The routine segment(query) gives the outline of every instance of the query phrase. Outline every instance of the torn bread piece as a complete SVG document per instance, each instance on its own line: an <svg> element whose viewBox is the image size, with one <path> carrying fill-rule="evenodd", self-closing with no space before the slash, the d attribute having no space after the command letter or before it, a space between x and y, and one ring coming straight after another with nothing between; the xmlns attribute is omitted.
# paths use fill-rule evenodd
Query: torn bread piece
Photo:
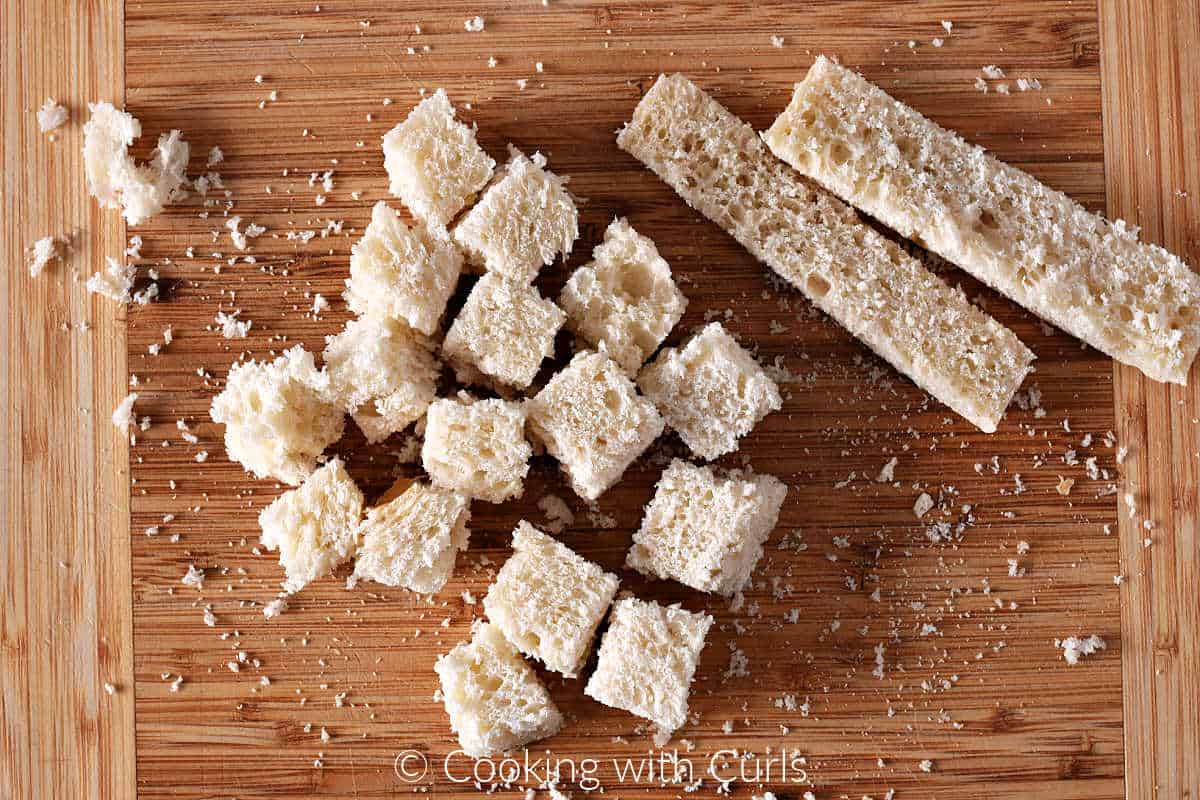
<svg viewBox="0 0 1200 800"><path fill-rule="evenodd" d="M453 236L474 265L499 274L517 283L530 284L542 267L551 264L558 255L568 256L578 235L578 213L573 199L566 188L567 180L545 169L546 160L539 152L528 158L513 148L509 161L497 175L481 199L455 226Z"/></svg>
<svg viewBox="0 0 1200 800"><path fill-rule="evenodd" d="M562 290L559 303L567 315L567 326L594 348L606 350L631 378L663 341L685 312L688 302L673 280L670 267L659 253L653 241L635 231L624 217L613 221L605 231L603 242L594 249L592 261L576 270Z"/></svg>
<svg viewBox="0 0 1200 800"><path fill-rule="evenodd" d="M440 233L489 181L496 163L477 143L474 128L455 119L456 111L444 90L440 88L416 105L404 121L393 128L383 138L384 165L390 181L389 192L401 200L415 216Z"/></svg>
<svg viewBox="0 0 1200 800"><path fill-rule="evenodd" d="M470 500L460 493L415 481L400 494L369 509L359 529L360 541L353 574L355 579L367 579L389 586L400 586L419 593L434 593L441 590L452 573L458 552L467 548L469 538Z"/></svg>
<svg viewBox="0 0 1200 800"><path fill-rule="evenodd" d="M763 545L774 529L788 487L774 476L738 471L719 476L710 466L699 467L675 458L663 473L627 556L626 565L646 575L679 582L699 591L732 595L744 588L763 552Z"/></svg>
<svg viewBox="0 0 1200 800"><path fill-rule="evenodd" d="M362 493L348 474L341 459L334 458L308 476L300 487L285 492L260 512L261 542L269 551L279 550L279 563L285 568L286 579L282 587L289 593L295 593L312 581L330 574L338 565L352 557L357 550L363 502Z"/></svg>
<svg viewBox="0 0 1200 800"><path fill-rule="evenodd" d="M435 335L449 299L457 286L463 263L462 254L452 242L434 235L420 223L408 226L386 202L380 201L373 206L371 220L360 240L353 245L350 262L350 277L346 282L344 298L351 310L360 315L388 317L401 320L417 331L429 336Z"/></svg>
<svg viewBox="0 0 1200 800"><path fill-rule="evenodd" d="M542 297L535 286L512 281L499 274L489 273L478 280L446 335L443 345L443 353L461 382L474 384L495 382L523 390L531 384L544 360L553 355L555 336L565 320L565 313L550 300Z"/></svg>
<svg viewBox="0 0 1200 800"><path fill-rule="evenodd" d="M670 427L678 432L685 444L697 455L709 461L737 449L740 439L748 434L770 412L780 410L782 403L778 387L757 362L717 321L706 326L682 347L665 349L649 364L644 367L637 378L638 387L656 406Z"/></svg>
<svg viewBox="0 0 1200 800"><path fill-rule="evenodd" d="M457 734L461 748L468 756L479 758L495 755L552 736L562 726L563 718L545 686L514 646L506 640L498 628L485 622L477 621L470 641L460 643L436 661L434 668L440 679L442 697L453 731Z"/></svg>
<svg viewBox="0 0 1200 800"><path fill-rule="evenodd" d="M900 248L863 223L850 207L797 173L770 153L755 131L681 75L660 76L618 136L618 145L648 166L695 209L722 227L750 252L803 292L810 300L913 381L987 433L994 431L1008 403L1030 369L1033 355L1012 332L971 304L961 292L948 286Z"/></svg>
<svg viewBox="0 0 1200 800"><path fill-rule="evenodd" d="M161 211L169 203L182 198L190 149L179 130L173 130L160 136L151 161L139 166L128 152L128 148L141 134L141 123L130 114L116 109L110 102L89 104L91 115L84 127L84 159L89 191L104 208L121 208L127 224L138 225Z"/></svg>
<svg viewBox="0 0 1200 800"><path fill-rule="evenodd" d="M662 432L664 421L651 401L639 395L633 382L607 354L585 351L575 355L568 366L555 375L536 396L527 401L531 430L560 463L576 493L585 500L595 500L621 477L630 464L639 457Z"/></svg>
<svg viewBox="0 0 1200 800"><path fill-rule="evenodd" d="M272 478L293 485L300 484L315 468L317 458L325 448L339 439L344 429L344 412L334 401L330 378L326 370L317 370L312 354L297 345L272 362L236 362L230 369L224 390L214 398L210 410L212 421L225 425L224 440L228 457L261 479Z"/></svg>
<svg viewBox="0 0 1200 800"><path fill-rule="evenodd" d="M600 647L597 667L586 685L585 694L610 707L621 709L655 722L666 732L673 732L687 722L690 688L713 617L706 613L692 613L676 605L668 607L626 595L614 603Z"/></svg>
<svg viewBox="0 0 1200 800"><path fill-rule="evenodd" d="M1184 384L1200 345L1200 277L1176 256L1155 245L1138 241L1138 234L1121 220L1110 222L1028 174L997 159L895 99L857 73L820 56L795 90L791 102L763 137L774 154L902 235L932 250L1036 314L1119 361L1134 366L1155 380Z"/></svg>
<svg viewBox="0 0 1200 800"><path fill-rule="evenodd" d="M618 578L522 520L514 532L512 542L514 553L502 567L483 601L487 616L520 651L543 662L547 668L571 678L576 677L590 654L593 638L618 588Z"/></svg>
<svg viewBox="0 0 1200 800"><path fill-rule="evenodd" d="M323 358L330 377L332 390L344 410L351 415L370 443L378 442L405 428L423 415L436 396L440 367L432 351L433 344L403 323L390 318L370 316L348 321L342 333L327 337Z"/></svg>

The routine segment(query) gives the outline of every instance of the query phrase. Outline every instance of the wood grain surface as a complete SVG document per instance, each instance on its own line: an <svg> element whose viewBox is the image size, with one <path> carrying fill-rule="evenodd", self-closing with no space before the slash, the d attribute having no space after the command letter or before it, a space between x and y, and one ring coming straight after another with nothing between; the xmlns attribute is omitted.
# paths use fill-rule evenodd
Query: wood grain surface
<svg viewBox="0 0 1200 800"><path fill-rule="evenodd" d="M129 797L134 790L134 708L127 446L110 422L111 411L126 391L125 310L85 293L82 280L125 247L120 217L97 208L82 186L81 124L88 102L103 98L122 103L124 82L121 2L74 3L63 0L18 0L0 4L2 137L3 188L0 209L5 267L0 283L0 339L6 348L0 364L0 391L4 409L0 468L5 488L0 493L0 707L0 797ZM45 235L71 235L73 252L65 264L52 263L40 279L29 278L25 248ZM39 133L34 113L50 95L69 109L73 120L52 138Z"/></svg>
<svg viewBox="0 0 1200 800"><path fill-rule="evenodd" d="M1196 415L1118 371L1121 405L1114 404L1113 364L931 257L927 261L1020 335L1040 361L997 435L983 435L895 374L615 147L614 133L659 71L684 71L760 130L770 123L817 52L836 55L905 101L1095 209L1141 215L1149 234L1196 263L1195 152L1184 154L1187 108L1163 115L1198 67L1149 46L1167 27L1138 28L1118 9L1066 2L745 4L409 3L385 8L365 0L243 3L158 0L126 3L122 51L118 6L93 7L38 34L57 46L87 28L104 57L64 64L18 40L33 11L5 7L4 99L6 362L6 471L19 491L5 494L2 787L12 775L13 796L130 796L135 745L139 797L381 797L416 791L454 798L492 791L515 798L542 775L503 787L452 781L442 762L457 746L435 694L434 658L467 635L517 519L545 520L535 501L549 492L566 499L577 515L561 540L613 571L637 594L716 615L692 694L693 720L667 745L692 763L704 797L717 793L709 759L734 748L717 771L739 798L771 790L783 797L979 797L1117 798L1186 796L1197 774L1180 741L1195 718L1195 605L1163 608L1195 579L1195 532L1169 498L1195 515L1194 474L1172 475L1144 454L1163 436L1175 437L1170 463L1192 463L1182 424ZM428 599L369 584L345 590L344 572L306 588L279 619L262 619L282 575L273 554L257 552L257 512L283 489L230 464L206 409L236 358L268 358L298 342L317 352L350 315L340 299L350 248L387 189L378 138L439 85L498 159L508 143L545 153L581 199L582 236L570 261L545 270L537 285L552 297L618 214L656 240L692 302L670 341L714 317L787 375L784 410L767 418L726 463L777 474L792 488L743 609L620 569L625 551L665 459L684 448L668 436L591 510L574 497L549 458L537 458L523 501L474 507L472 544L443 593ZM126 105L144 124L143 156L159 132L179 127L193 146L192 174L219 145L224 189L191 198L143 226L142 271L161 274L161 302L117 313L74 282L124 246L118 217L85 201L78 149L84 100L119 96L122 65ZM597 762L597 778L612 797L684 797L684 784L618 775L612 761L656 753L647 725L584 697L581 682L545 676L569 723L532 755ZM371 447L352 426L337 447L370 500L417 467L400 459L404 435ZM132 482L127 536L121 463L125 449L106 418L126 388L126 358L151 424L129 451ZM88 229L69 265L33 282L19 264L21 247L71 221ZM1118 509L1121 445L1141 499L1171 539L1142 552ZM30 113L47 93L71 99L74 120L54 145L38 135ZM1160 187L1176 159L1189 159L1190 205L1185 218ZM1055 638L1099 633L1108 649L1067 667ZM269 228L244 254L234 251L224 224L234 214ZM1142 60L1104 70L1128 74L1121 90L1101 82L1100 41ZM247 340L223 340L213 321L218 310L238 309L255 324ZM429 759L430 773L411 785L395 774L394 759L411 749ZM1111 104L1137 101L1161 126L1118 123ZM780 754L803 754L806 784L778 775ZM70 309L89 310L92 331L57 331ZM1131 98L1159 68L1177 76L1154 95ZM67 580L56 565L62 548L75 548L80 571ZM1007 71L982 95L974 81L988 63ZM911 510L923 490L940 502L922 521ZM202 591L179 583L190 564L207 573ZM565 335L542 380L572 351ZM891 457L898 459L892 484L874 480ZM317 292L333 303L318 319L310 313ZM1018 92L1018 77L1040 79L1041 91ZM201 438L194 446L180 438L180 418ZM483 15L485 31L466 33L464 20ZM454 757L452 776L470 775L471 763ZM1145 146L1162 162L1129 158ZM173 342L151 356L167 325ZM1120 18L1121 36L1100 31Z"/></svg>
<svg viewBox="0 0 1200 800"><path fill-rule="evenodd" d="M1143 379L1134 369L1114 368L1118 432L1129 448L1124 490L1133 496L1136 513L1125 508L1120 515L1121 566L1131 577L1122 595L1125 730L1139 733L1126 738L1127 792L1129 797L1200 798L1200 602L1200 519L1198 513L1200 438L1200 402L1195 375L1190 386L1169 388ZM1193 0L1163 7L1160 14L1123 2L1100 2L1104 34L1103 80L1108 213L1141 226L1145 237L1180 254L1194 268L1200 261L1200 95L1194 90L1200 80L1200 3Z"/></svg>

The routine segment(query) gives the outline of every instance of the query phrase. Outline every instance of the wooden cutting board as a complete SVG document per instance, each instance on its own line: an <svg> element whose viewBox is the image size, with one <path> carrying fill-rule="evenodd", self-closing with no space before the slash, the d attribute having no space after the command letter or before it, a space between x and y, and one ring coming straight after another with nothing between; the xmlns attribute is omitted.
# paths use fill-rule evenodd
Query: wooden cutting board
<svg viewBox="0 0 1200 800"><path fill-rule="evenodd" d="M614 134L658 72L682 71L760 130L770 124L817 53L835 55L914 107L1086 204L1144 224L1147 237L1200 264L1199 9L1194 0L1168 5L1064 2L743 4L432 3L183 1L153 0L51 10L36 2L4 6L4 167L6 399L3 576L3 758L0 779L14 797L381 797L416 791L449 797L478 795L435 695L434 658L467 636L517 520L544 521L537 499L555 493L576 512L561 540L620 575L625 589L716 615L691 697L694 719L663 749L689 761L705 797L730 776L735 796L914 797L1196 798L1200 779L1196 390L1151 385L928 255L927 262L1017 333L1038 355L1037 370L996 435L983 435L917 390L778 280L615 145ZM554 298L570 270L585 262L609 220L622 214L660 246L691 302L671 341L716 318L786 376L784 410L767 418L724 465L750 464L787 481L791 491L744 608L621 570L624 555L665 459L685 451L668 436L592 509L575 498L548 457L536 459L523 501L474 507L471 546L445 590L430 600L368 584L346 591L343 573L306 588L278 620L262 619L282 574L272 554L255 552L258 511L282 490L229 462L206 410L235 358L269 358L297 342L317 352L350 315L340 298L351 248L387 188L378 139L434 88L443 87L498 160L508 144L545 153L582 202L580 240L568 264L546 269L537 286ZM224 190L193 198L139 228L142 267L161 273L160 302L125 310L84 294L80 280L125 245L120 219L85 198L79 153L86 100L121 100L144 124L143 155L161 130L184 130L197 174L216 145ZM683 797L687 782L666 785L623 769L660 754L640 720L585 698L581 682L545 676L569 722L532 753L560 759L563 787L581 793L593 776L612 797ZM352 425L336 448L370 499L418 468L397 456L405 437L369 447ZM74 256L36 281L21 268L21 249L39 236L76 228ZM133 377L149 427L127 448L107 419ZM31 112L49 94L69 103L73 120L54 142L37 133ZM268 227L237 263L224 223L233 215ZM1108 649L1067 666L1055 639L1097 633ZM213 326L218 308L255 321L249 339L226 341ZM500 794L516 796L545 777L538 765ZM180 584L189 564L207 571L202 591ZM922 520L911 509L921 491L940 501ZM566 335L543 378L571 354ZM1007 73L975 88L985 64ZM180 439L180 418L200 437L194 446ZM317 293L332 303L318 318L310 312ZM481 33L463 28L477 14L487 22ZM875 480L894 457L895 481Z"/></svg>

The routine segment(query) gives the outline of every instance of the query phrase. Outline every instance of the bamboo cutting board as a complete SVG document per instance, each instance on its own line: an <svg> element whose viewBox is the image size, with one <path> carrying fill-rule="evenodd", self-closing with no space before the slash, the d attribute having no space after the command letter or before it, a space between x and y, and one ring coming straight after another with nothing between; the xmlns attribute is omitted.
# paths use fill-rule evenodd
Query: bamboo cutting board
<svg viewBox="0 0 1200 800"><path fill-rule="evenodd" d="M615 145L614 135L658 72L681 70L760 130L770 124L817 53L835 55L916 108L1095 209L1147 222L1147 237L1200 264L1196 95L1199 14L1193 2L1156 21L1121 4L1022 3L646 4L382 4L363 2L151 2L112 8L90 10L54 32L81 31L98 60L51 64L29 52L5 62L5 228L9 254L71 218L82 228L74 258L40 283L11 268L5 290L48 293L50 308L4 319L19 358L5 366L10 418L5 474L26 476L21 495L5 496L4 766L20 796L181 797L385 797L413 791L467 797L492 789L486 767L475 786L435 695L434 659L467 636L517 520L545 522L536 500L556 493L576 512L561 540L619 575L636 594L716 615L691 697L694 719L665 747L690 763L707 797L729 776L734 796L901 797L1196 797L1198 634L1194 391L1152 386L931 257L926 259L1038 353L1037 369L996 435L984 435L930 399L818 313ZM743 608L619 569L665 458L685 451L668 436L592 509L575 498L548 457L536 459L522 502L474 505L471 546L445 590L430 600L372 584L345 590L345 572L307 587L277 620L262 619L282 575L273 554L256 552L258 511L282 491L228 461L206 409L238 356L269 358L297 342L318 353L350 315L340 298L351 248L387 188L378 139L434 88L443 87L498 161L509 143L543 153L581 199L581 237L568 264L545 269L537 285L552 298L618 214L656 241L691 303L670 341L715 318L786 375L784 410L765 419L726 465L748 464L786 480L791 490ZM161 301L119 313L74 282L123 248L117 216L83 201L78 149L85 99L122 99L146 130L141 155L161 130L183 129L199 174L211 147L221 147L223 191L191 199L139 228L142 264L162 274ZM665 786L645 773L656 750L648 724L585 698L578 682L542 674L569 722L531 753L561 760L561 783L581 796L589 757L606 795L681 798L690 779ZM351 423L336 451L370 499L419 468L400 457L404 436L369 447ZM149 426L128 449L129 472L113 475L126 451L106 419L133 374ZM70 90L74 120L57 143L44 140L23 111ZM57 165L53 184L77 199L61 210L43 188L19 201L20 154ZM1067 667L1054 639L1098 633L1108 649ZM268 227L237 264L224 222L233 215ZM255 321L247 340L224 340L213 322L218 308ZM53 514L68 506L35 483L64 483L88 502L68 524ZM41 722L56 695L70 700L74 722ZM545 778L538 766L498 793L516 797ZM33 425L46 396L71 422ZM981 94L974 80L991 63L1008 73ZM41 17L8 9L4 36ZM202 591L179 583L189 564L207 571ZM921 491L940 504L920 521L911 509ZM48 453L77 431L66 462ZM180 418L200 437L194 446L180 439ZM572 350L564 335L547 376ZM1017 78L1038 78L1041 90L1018 91ZM327 312L311 314L316 293L332 302ZM894 456L895 482L875 479ZM463 29L476 14L487 21L482 33ZM1137 518L1118 498L1135 493Z"/></svg>

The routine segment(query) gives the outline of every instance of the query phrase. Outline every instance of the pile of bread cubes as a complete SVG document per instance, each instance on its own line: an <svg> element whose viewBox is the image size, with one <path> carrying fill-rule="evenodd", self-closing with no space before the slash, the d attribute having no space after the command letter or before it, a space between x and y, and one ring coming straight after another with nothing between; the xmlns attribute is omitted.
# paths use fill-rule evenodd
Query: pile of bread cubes
<svg viewBox="0 0 1200 800"><path fill-rule="evenodd" d="M375 205L369 225L353 249L345 299L357 317L328 339L319 370L314 355L297 346L272 362L235 362L211 408L212 420L224 424L227 455L258 477L295 485L261 512L262 544L279 552L285 597L354 558L353 577L426 594L441 590L468 542L471 501L500 503L522 496L535 441L559 462L574 491L587 502L600 497L669 425L698 459L708 461L736 450L740 438L782 403L778 388L754 358L718 323L709 324L681 347L658 350L688 304L654 244L622 218L611 223L591 262L573 272L556 305L531 284L541 268L568 254L579 233L576 202L539 153L529 157L515 150L499 170L440 89L422 101L382 142L391 189L417 220L410 226L384 201ZM465 753L482 758L555 734L563 718L524 655L574 679L588 660L597 630L607 613L608 623L585 694L655 722L667 736L686 722L689 688L713 617L617 593L620 579L523 521L513 534L513 550L483 600L488 620L436 663L445 707ZM627 566L650 576L677 581L701 592L733 595L745 585L777 520L787 487L776 478L743 470L724 473L675 458L662 474L627 557ZM372 443L415 424L424 434L420 457L429 479L396 486L371 509L338 458L322 461L322 452L341 437L348 413ZM587 346L532 396L525 396L564 323ZM463 269L483 272L443 337L442 317ZM460 381L497 397L436 396L442 359Z"/></svg>

